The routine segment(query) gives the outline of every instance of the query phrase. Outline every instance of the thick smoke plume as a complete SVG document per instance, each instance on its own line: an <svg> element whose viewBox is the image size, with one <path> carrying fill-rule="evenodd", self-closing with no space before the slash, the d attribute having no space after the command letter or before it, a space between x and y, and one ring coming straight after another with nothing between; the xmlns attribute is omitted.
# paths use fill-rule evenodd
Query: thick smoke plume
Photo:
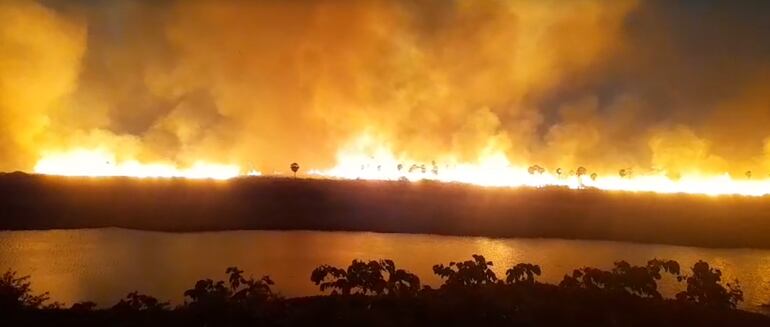
<svg viewBox="0 0 770 327"><path fill-rule="evenodd" d="M548 168L585 166L602 173L614 173L621 168L662 171L672 175L688 172L742 174L747 170L770 173L770 46L770 6L766 2L574 1L434 1L82 1L3 1L0 10L0 170L30 170L43 154L78 148L102 148L117 153L118 160L165 161L187 166L199 160L237 164L246 169L283 170L293 160L313 169L334 166L340 152L374 153L385 147L400 157L421 161L473 162L500 153L514 164L539 164Z"/></svg>

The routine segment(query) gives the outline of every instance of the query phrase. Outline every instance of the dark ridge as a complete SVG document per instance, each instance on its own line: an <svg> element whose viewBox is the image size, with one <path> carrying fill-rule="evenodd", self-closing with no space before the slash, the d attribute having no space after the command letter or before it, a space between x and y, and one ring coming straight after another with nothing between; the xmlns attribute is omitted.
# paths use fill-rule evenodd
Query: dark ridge
<svg viewBox="0 0 770 327"><path fill-rule="evenodd" d="M389 232L500 237L532 237L609 240L714 247L739 247L770 248L770 197L676 195L553 188L485 188L460 184L429 182L350 181L259 177L241 178L225 181L172 179L84 178L58 177L12 173L0 175L0 229L14 230L118 227L145 230L181 232L245 229L284 230L331 230Z"/></svg>

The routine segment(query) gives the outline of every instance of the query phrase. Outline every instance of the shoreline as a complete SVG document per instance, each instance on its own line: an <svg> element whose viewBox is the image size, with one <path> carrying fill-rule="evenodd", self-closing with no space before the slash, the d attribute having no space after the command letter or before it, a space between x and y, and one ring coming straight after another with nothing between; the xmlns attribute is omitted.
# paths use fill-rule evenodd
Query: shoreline
<svg viewBox="0 0 770 327"><path fill-rule="evenodd" d="M614 243L620 244L656 246L654 245L690 248L720 250L768 250L770 248L750 247L725 247L660 243L636 241L578 238L551 237L519 236L512 237L498 236L470 235L402 232L387 232L364 230L324 230L302 229L228 229L206 230L153 230L110 226L105 227L85 227L63 228L11 229L4 229L0 228L0 233L7 232L46 232L87 231L91 230L95 231L112 229L122 231L149 233L174 234L194 234L217 233L242 232L271 232L276 233L291 232L314 233L348 233L353 234L364 233L420 237L421 236L431 236L451 238L475 238L493 240L522 240L545 241L602 242L611 244Z"/></svg>

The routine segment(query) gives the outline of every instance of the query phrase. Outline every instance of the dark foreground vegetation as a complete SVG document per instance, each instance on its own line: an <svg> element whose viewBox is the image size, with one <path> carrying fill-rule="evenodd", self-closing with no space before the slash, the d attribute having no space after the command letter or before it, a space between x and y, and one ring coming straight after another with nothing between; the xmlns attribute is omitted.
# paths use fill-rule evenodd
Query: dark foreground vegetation
<svg viewBox="0 0 770 327"><path fill-rule="evenodd" d="M432 270L445 281L438 290L422 285L418 276L397 267L392 260L368 261L354 260L348 268L320 266L311 273L310 280L323 291L330 291L331 295L286 299L272 291L273 283L267 275L257 280L235 267L226 268L227 280L203 279L185 292L185 303L174 307L151 296L132 292L113 306L99 309L93 301L69 305L48 302L48 294L34 295L30 288L29 277L19 277L13 272L6 272L0 280L0 318L5 326L29 325L114 326L232 326L236 325L267 326L604 326L770 326L770 317L735 309L744 296L737 283L723 283L720 271L701 261L684 273L676 261L652 259L645 266L636 266L620 261L609 271L586 267L574 270L557 285L539 283L536 278L542 273L538 265L523 263L508 268L504 277L498 277L491 269L493 263L476 254L472 260L435 265ZM669 300L659 293L657 283L663 278L672 278L685 284L685 290Z"/></svg>
<svg viewBox="0 0 770 327"><path fill-rule="evenodd" d="M596 239L720 247L741 247L770 248L770 197L673 195L575 190L560 188L534 189L530 188L508 189L483 188L461 184L322 180L283 178L242 178L226 181L199 181L179 179L83 178L54 177L14 173L0 175L0 229L38 229L115 227L176 232L231 229L334 230L470 235L496 237L538 237Z"/></svg>

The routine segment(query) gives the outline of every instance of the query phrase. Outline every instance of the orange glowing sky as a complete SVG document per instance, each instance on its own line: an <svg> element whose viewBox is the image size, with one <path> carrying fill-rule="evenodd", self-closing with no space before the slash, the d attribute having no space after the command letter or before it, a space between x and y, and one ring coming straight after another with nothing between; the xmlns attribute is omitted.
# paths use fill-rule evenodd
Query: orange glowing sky
<svg viewBox="0 0 770 327"><path fill-rule="evenodd" d="M531 186L554 185L642 191L761 195L770 193L770 49L766 3L635 1L430 1L165 1L42 1L10 0L0 4L0 172L17 170L62 175L211 178L224 179L249 174L289 174L288 163L300 162L300 176L385 179L431 179L494 186ZM547 170L531 175L526 168L536 164ZM570 174L582 166L587 175ZM619 169L634 171L622 178Z"/></svg>

